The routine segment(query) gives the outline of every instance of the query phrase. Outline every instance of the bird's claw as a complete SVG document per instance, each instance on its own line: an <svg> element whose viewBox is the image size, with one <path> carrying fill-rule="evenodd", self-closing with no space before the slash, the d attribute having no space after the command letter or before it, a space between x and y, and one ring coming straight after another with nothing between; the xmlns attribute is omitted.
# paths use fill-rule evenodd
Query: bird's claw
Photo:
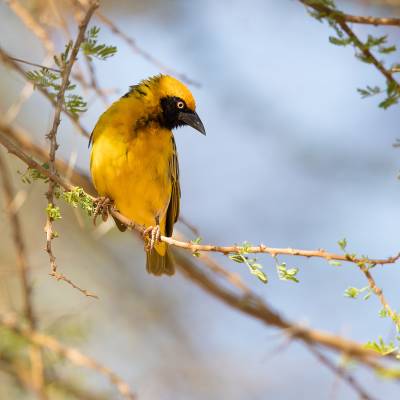
<svg viewBox="0 0 400 400"><path fill-rule="evenodd" d="M143 236L145 241L145 249L147 252L151 252L154 248L155 244L159 242L161 238L161 233L159 224L155 226L150 226L146 228L143 232Z"/></svg>
<svg viewBox="0 0 400 400"><path fill-rule="evenodd" d="M113 201L108 197L100 197L96 200L95 204L96 206L93 215L93 221L94 225L96 225L96 221L98 216L101 214L102 218L103 221L106 222L108 218L110 212L110 208L113 204Z"/></svg>

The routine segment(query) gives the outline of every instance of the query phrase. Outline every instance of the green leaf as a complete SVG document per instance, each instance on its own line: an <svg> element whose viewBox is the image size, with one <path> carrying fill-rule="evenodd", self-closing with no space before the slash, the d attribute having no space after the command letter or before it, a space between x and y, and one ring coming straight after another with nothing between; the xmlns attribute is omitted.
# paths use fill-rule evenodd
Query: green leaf
<svg viewBox="0 0 400 400"><path fill-rule="evenodd" d="M384 318L388 317L389 315L386 309L384 308L382 308L379 312L379 317Z"/></svg>
<svg viewBox="0 0 400 400"><path fill-rule="evenodd" d="M240 254L235 253L237 254L232 254L228 256L231 260L236 262L239 263L244 263L245 261L244 257Z"/></svg>
<svg viewBox="0 0 400 400"><path fill-rule="evenodd" d="M21 175L21 179L23 183L29 184L33 182L31 181L42 180L47 184L48 180L47 176L43 175L37 170L33 168L29 167L28 167L24 173L19 172L21 171L16 171ZM41 166L46 169L50 169L48 163L43 163Z"/></svg>
<svg viewBox="0 0 400 400"><path fill-rule="evenodd" d="M338 267L342 265L342 263L338 261L334 260L329 260L328 263L333 266Z"/></svg>
<svg viewBox="0 0 400 400"><path fill-rule="evenodd" d="M262 271L258 269L253 269L255 270L250 270L250 271L253 275L257 276L257 277L262 283L267 284L268 282L268 278L266 274Z"/></svg>
<svg viewBox="0 0 400 400"><path fill-rule="evenodd" d="M46 68L42 68L34 71L30 71L26 73L27 78L35 85L33 86L46 90L49 96L55 101L61 88L62 80L62 72L64 69L70 55L70 51L72 46L72 42L67 44L64 52L54 57L56 65L60 68L59 72L50 71ZM71 92L76 89L76 84L68 84L65 95L64 94L65 109L75 115L87 111L87 104L81 96Z"/></svg>
<svg viewBox="0 0 400 400"><path fill-rule="evenodd" d="M359 289L358 289L354 287L350 287L345 290L345 296L351 298L357 298L360 293Z"/></svg>
<svg viewBox="0 0 400 400"><path fill-rule="evenodd" d="M266 274L262 271L260 270L264 267L260 264L256 262L258 261L255 258L251 259L244 255L244 251L242 247L239 252L228 255L229 258L235 262L245 264L253 275L257 276L258 279L264 283L268 283L268 278ZM245 241L245 246L247 246L247 248L252 245L246 243Z"/></svg>
<svg viewBox="0 0 400 400"><path fill-rule="evenodd" d="M350 44L352 44L352 39L348 37L349 38L339 38L332 36L329 37L329 42L332 44L339 46L346 46Z"/></svg>
<svg viewBox="0 0 400 400"><path fill-rule="evenodd" d="M300 269L296 268L292 268L288 269L287 270L286 263L280 263L282 264L276 266L278 273L278 275L279 279L283 280L292 281L298 283L299 281L296 276Z"/></svg>
<svg viewBox="0 0 400 400"><path fill-rule="evenodd" d="M378 342L374 341L369 341L366 345L365 343L364 348L372 350L382 355L387 355L392 353L397 350L397 349L392 341L387 344L383 341L382 337L379 337Z"/></svg>
<svg viewBox="0 0 400 400"><path fill-rule="evenodd" d="M377 86L371 87L372 86L368 86L364 89L358 88L357 90L361 96L362 98L366 98L372 96L382 93L382 92L381 88Z"/></svg>
<svg viewBox="0 0 400 400"><path fill-rule="evenodd" d="M61 193L62 199L75 208L79 207L84 211L85 211L88 216L92 216L94 211L94 204L92 199L83 189L79 187L75 187L72 191L65 191Z"/></svg>
<svg viewBox="0 0 400 400"><path fill-rule="evenodd" d="M368 35L367 40L364 45L364 46L366 49L370 49L374 47L381 46L387 42L387 35L378 36L376 37L372 35Z"/></svg>
<svg viewBox="0 0 400 400"><path fill-rule="evenodd" d="M53 205L49 203L46 208L46 210L48 217L52 220L57 220L62 218L61 213L59 207Z"/></svg>
<svg viewBox="0 0 400 400"><path fill-rule="evenodd" d="M108 46L104 44L98 44L97 39L98 41L98 35L101 29L95 26L88 30L87 36L85 40L81 45L81 48L84 54L91 60L92 57L94 57L101 60L105 60L110 57L114 56L116 54L117 50L116 46Z"/></svg>
<svg viewBox="0 0 400 400"><path fill-rule="evenodd" d="M397 49L398 48L394 45L390 46L386 46L388 47L380 46L378 49L379 53L384 54L389 54L396 51Z"/></svg>
<svg viewBox="0 0 400 400"><path fill-rule="evenodd" d="M346 251L347 244L347 240L344 238L340 240L339 239L338 244L342 251Z"/></svg>
<svg viewBox="0 0 400 400"><path fill-rule="evenodd" d="M363 300L367 300L371 297L372 293L370 290L369 290L365 296L364 295Z"/></svg>
<svg viewBox="0 0 400 400"><path fill-rule="evenodd" d="M87 111L87 103L83 100L82 96L74 94L70 94L72 95L67 95L65 99L65 108L71 113L75 115Z"/></svg>
<svg viewBox="0 0 400 400"><path fill-rule="evenodd" d="M191 243L195 245L197 245L201 243L202 242L202 238L200 237L198 237L193 240L191 240Z"/></svg>
<svg viewBox="0 0 400 400"><path fill-rule="evenodd" d="M397 96L390 96L386 98L386 99L379 103L379 107L385 109L387 109L393 105L397 104L399 99L399 97Z"/></svg>
<svg viewBox="0 0 400 400"><path fill-rule="evenodd" d="M350 287L345 290L344 295L347 297L352 298L356 298L362 293L366 291L370 294L370 290L369 286L367 286L359 289L354 287ZM368 299L368 293L366 297L363 299Z"/></svg>

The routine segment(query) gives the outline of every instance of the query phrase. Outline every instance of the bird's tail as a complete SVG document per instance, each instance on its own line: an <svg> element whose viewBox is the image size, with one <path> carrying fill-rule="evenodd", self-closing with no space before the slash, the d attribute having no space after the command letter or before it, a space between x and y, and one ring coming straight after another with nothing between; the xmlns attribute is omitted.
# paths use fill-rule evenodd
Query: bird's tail
<svg viewBox="0 0 400 400"><path fill-rule="evenodd" d="M146 253L146 268L148 273L158 276L165 274L170 276L175 273L175 269L173 259L171 254L169 252L167 243L160 242L155 245L154 249Z"/></svg>

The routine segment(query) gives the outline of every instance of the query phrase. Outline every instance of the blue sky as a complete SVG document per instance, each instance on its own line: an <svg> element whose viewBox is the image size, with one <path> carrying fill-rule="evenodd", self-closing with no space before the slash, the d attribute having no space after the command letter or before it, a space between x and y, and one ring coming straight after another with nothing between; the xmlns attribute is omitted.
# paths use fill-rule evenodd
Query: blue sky
<svg viewBox="0 0 400 400"><path fill-rule="evenodd" d="M226 244L247 241L279 247L322 248L338 251L337 241L346 236L350 251L384 258L399 251L399 151L391 146L399 136L397 106L385 112L377 107L378 99L361 100L355 88L384 83L382 77L371 67L356 60L351 49L332 46L328 41L330 28L310 18L296 1L207 1L153 1L144 6L136 2L108 2L104 5L107 14L145 49L165 64L201 82L201 88L192 87L208 135L204 138L188 128L179 129L175 134L181 167L182 213L200 229L204 242ZM270 360L269 353L280 341L273 331L217 303L179 277L169 281L149 279L143 272L130 268L133 250L128 237L112 232L100 241L123 267L125 275L144 284L141 307L145 307L151 293L164 294L172 309L162 311L174 318L175 330L146 318L146 329L128 335L119 331L115 335L115 347L103 346L115 331L113 326L96 333L90 348L120 368L126 376L139 384L140 398L186 399L218 399L311 398L328 399L334 378L299 345L295 344ZM261 256L261 261L270 278L269 286L264 286L243 270L242 275L255 290L286 316L305 324L364 341L393 335L390 324L378 317L380 306L374 297L367 301L346 299L342 294L348 286L366 286L363 276L351 265L335 268L322 261L286 258L288 265L299 267L299 284L279 281L270 258ZM119 89L122 95L131 84L161 71L135 54L103 28L102 40L118 45L118 55L104 63L95 62L101 85ZM79 166L87 170L89 155L86 142L66 126L60 151L67 159L76 150ZM400 276L395 265L376 271L377 279L395 308L400 299L396 282ZM385 399L395 398L395 385L361 372L365 385ZM24 108L20 123L29 119L39 135L50 124L50 113L39 120L35 115L42 100ZM92 103L82 122L90 129L104 108L100 100ZM18 50L36 60L40 52L20 42ZM356 399L354 394L342 383L339 390L341 399ZM10 23L5 29L12 49L15 26ZM118 327L123 328L126 308L116 316ZM241 266L220 258L228 268L239 272ZM355 27L357 33L366 34L367 27ZM112 305L99 313L117 312ZM148 347L148 340L156 342L153 353ZM143 258L138 245L138 269ZM142 363L128 362L125 354L130 360L140 358ZM173 361L180 365L179 369L170 368ZM381 11L363 7L368 13ZM167 329L165 340L159 333Z"/></svg>

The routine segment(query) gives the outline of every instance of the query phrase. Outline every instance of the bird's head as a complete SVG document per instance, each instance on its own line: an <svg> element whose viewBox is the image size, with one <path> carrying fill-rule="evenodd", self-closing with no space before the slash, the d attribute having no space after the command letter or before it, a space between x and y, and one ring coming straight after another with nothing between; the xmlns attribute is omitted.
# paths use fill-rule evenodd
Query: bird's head
<svg viewBox="0 0 400 400"><path fill-rule="evenodd" d="M169 129L173 129L181 126L188 125L205 135L206 134L204 126L201 120L195 111L196 107L195 101L191 92L182 82L168 75L159 75L143 81L138 85L131 87L131 91L130 96L133 93L149 103L159 122L163 126Z"/></svg>

